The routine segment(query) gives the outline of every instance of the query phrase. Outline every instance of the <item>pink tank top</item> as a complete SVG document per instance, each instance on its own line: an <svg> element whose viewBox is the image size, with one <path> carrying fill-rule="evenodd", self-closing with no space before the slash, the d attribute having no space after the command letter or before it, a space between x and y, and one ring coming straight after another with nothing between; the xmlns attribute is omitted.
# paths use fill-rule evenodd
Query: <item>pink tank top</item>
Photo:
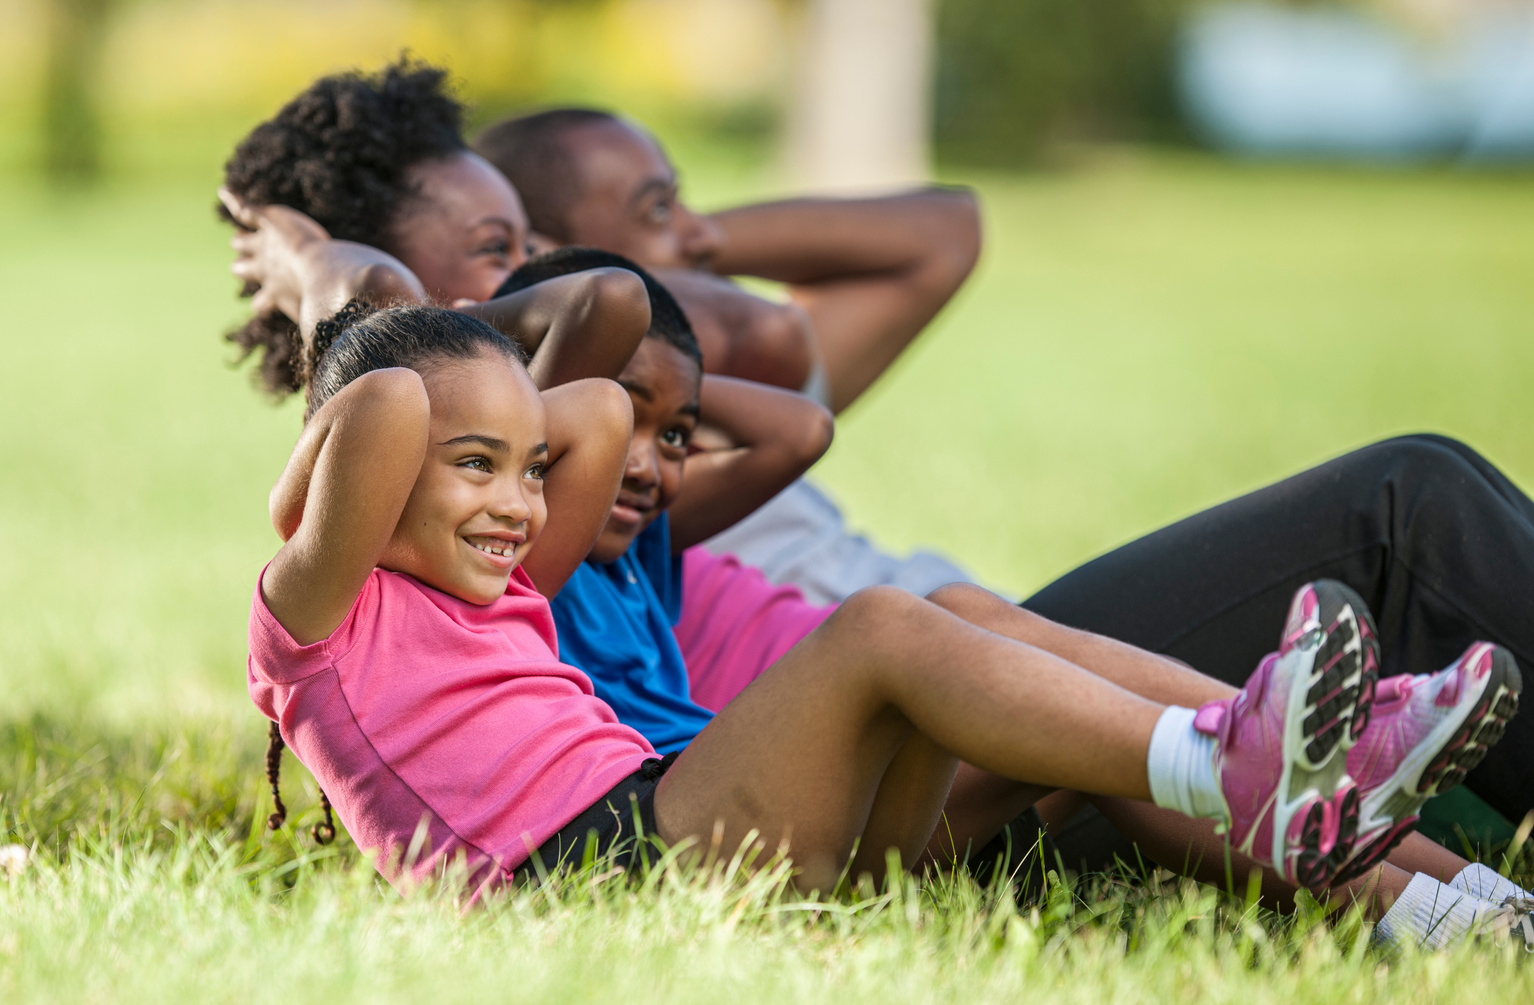
<svg viewBox="0 0 1534 1005"><path fill-rule="evenodd" d="M507 877L534 849L638 768L654 751L638 733L620 724L581 671L558 662L554 623L547 602L518 567L502 597L484 607L458 599L401 574L375 568L343 623L325 640L300 647L271 614L257 585L249 623L248 691L259 710L279 724L285 741L315 776L359 848L377 851L377 867L393 883L406 873L419 877L462 855L477 883Z"/></svg>
<svg viewBox="0 0 1534 1005"><path fill-rule="evenodd" d="M742 564L734 555L714 553L699 545L683 552L682 614L673 629L687 667L692 701L716 713L744 688L835 611L835 605L810 604L796 586L772 584L758 568Z"/></svg>

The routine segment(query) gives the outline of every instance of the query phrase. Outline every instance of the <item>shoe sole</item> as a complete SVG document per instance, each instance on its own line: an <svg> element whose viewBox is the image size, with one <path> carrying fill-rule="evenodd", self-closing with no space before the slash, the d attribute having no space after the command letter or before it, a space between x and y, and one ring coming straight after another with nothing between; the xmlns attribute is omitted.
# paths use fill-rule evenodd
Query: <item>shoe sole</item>
<svg viewBox="0 0 1534 1005"><path fill-rule="evenodd" d="M1500 740L1508 723L1518 709L1522 686L1521 675L1513 654L1500 647L1482 643L1491 649L1491 666L1479 694L1458 723L1450 716L1429 733L1378 790L1386 793L1383 803L1359 824L1372 830L1374 821L1388 821L1387 830L1367 839L1333 881L1337 884L1353 880L1373 869L1414 829L1424 802L1453 789L1483 760L1490 748ZM1480 652L1456 662L1479 658Z"/></svg>
<svg viewBox="0 0 1534 1005"><path fill-rule="evenodd" d="M1316 596L1318 627L1300 639L1280 658L1306 662L1304 687L1291 687L1283 745L1285 764L1276 792L1287 797L1274 803L1272 860L1289 881L1312 889L1325 887L1353 855L1360 805L1358 790L1346 773L1346 755L1363 731L1371 711L1379 665L1378 633L1367 607L1355 592L1338 581L1320 580L1310 585Z"/></svg>

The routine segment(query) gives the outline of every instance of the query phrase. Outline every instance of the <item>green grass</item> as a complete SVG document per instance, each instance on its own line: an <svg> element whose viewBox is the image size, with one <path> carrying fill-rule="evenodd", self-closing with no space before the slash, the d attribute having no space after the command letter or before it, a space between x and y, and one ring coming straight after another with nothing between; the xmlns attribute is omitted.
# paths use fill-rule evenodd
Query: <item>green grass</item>
<svg viewBox="0 0 1534 1005"><path fill-rule="evenodd" d="M265 494L297 432L297 410L261 402L216 335L241 315L226 268L225 234L213 223L208 185L132 183L62 199L12 180L0 189L0 283L6 363L0 385L0 835L37 849L34 867L0 887L0 999L404 1000L515 995L520 1000L1155 1000L1182 997L1251 1001L1504 998L1528 989L1525 973L1497 955L1386 959L1312 914L1284 922L1197 889L1060 888L1036 915L963 882L908 886L833 912L806 911L767 879L742 886L693 875L641 892L608 883L510 899L464 915L438 891L402 898L379 885L349 845L321 854L296 831L263 841L262 721L244 696L245 621L256 574L277 543L265 520ZM983 179L990 248L973 284L896 371L848 415L820 475L860 525L896 547L944 547L1002 588L1024 594L1092 555L1177 517L1386 434L1429 429L1467 438L1527 486L1534 481L1526 386L1534 371L1534 178L1503 175L1333 172L1240 166L1171 156L1132 156L1057 175ZM296 766L286 782L297 828L313 823L316 792ZM713 182L698 168L688 176L709 202L754 189L739 171Z"/></svg>

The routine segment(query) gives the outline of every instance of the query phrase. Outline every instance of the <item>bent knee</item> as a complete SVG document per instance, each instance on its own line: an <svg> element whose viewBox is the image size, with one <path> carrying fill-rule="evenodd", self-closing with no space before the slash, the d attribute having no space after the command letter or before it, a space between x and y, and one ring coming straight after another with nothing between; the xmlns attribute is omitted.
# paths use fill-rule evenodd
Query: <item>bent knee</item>
<svg viewBox="0 0 1534 1005"><path fill-rule="evenodd" d="M1354 465L1380 468L1394 476L1395 480L1424 481L1430 484L1447 484L1443 479L1461 475L1476 468L1478 464L1490 466L1477 451L1457 439L1435 434L1412 434L1385 440L1359 450L1343 459Z"/></svg>
<svg viewBox="0 0 1534 1005"><path fill-rule="evenodd" d="M927 594L926 599L943 608L961 616L969 612L993 605L1001 599L984 588L969 583L955 582L940 587Z"/></svg>

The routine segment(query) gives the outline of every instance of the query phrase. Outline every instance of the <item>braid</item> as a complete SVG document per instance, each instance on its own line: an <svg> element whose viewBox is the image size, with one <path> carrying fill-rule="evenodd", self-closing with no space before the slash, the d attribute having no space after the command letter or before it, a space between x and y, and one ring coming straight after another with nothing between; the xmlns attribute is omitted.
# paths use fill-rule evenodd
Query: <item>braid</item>
<svg viewBox="0 0 1534 1005"><path fill-rule="evenodd" d="M324 821L314 826L311 832L313 839L322 846L330 843L334 840L336 834L331 805L327 796L321 788L320 793L321 804L324 815Z"/></svg>
<svg viewBox="0 0 1534 1005"><path fill-rule="evenodd" d="M375 310L370 304L354 298L350 300L332 317L318 322L312 339L303 351L299 371L298 383L303 387L309 384L322 358L341 334L358 321L372 314Z"/></svg>
<svg viewBox="0 0 1534 1005"><path fill-rule="evenodd" d="M279 779L282 755L285 745L278 723L274 721L269 725L269 742L266 754L266 772L271 788L275 810L268 818L267 827L271 830L281 829L286 819L287 810L280 795ZM312 828L311 833L317 843L323 845L331 843L336 835L332 807L328 798L321 788L320 797L324 820Z"/></svg>
<svg viewBox="0 0 1534 1005"><path fill-rule="evenodd" d="M266 772L271 788L275 810L268 816L267 829L274 830L281 828L286 818L287 811L280 795L279 779L282 754L285 746L278 723L274 721L269 726L269 742L266 754Z"/></svg>

